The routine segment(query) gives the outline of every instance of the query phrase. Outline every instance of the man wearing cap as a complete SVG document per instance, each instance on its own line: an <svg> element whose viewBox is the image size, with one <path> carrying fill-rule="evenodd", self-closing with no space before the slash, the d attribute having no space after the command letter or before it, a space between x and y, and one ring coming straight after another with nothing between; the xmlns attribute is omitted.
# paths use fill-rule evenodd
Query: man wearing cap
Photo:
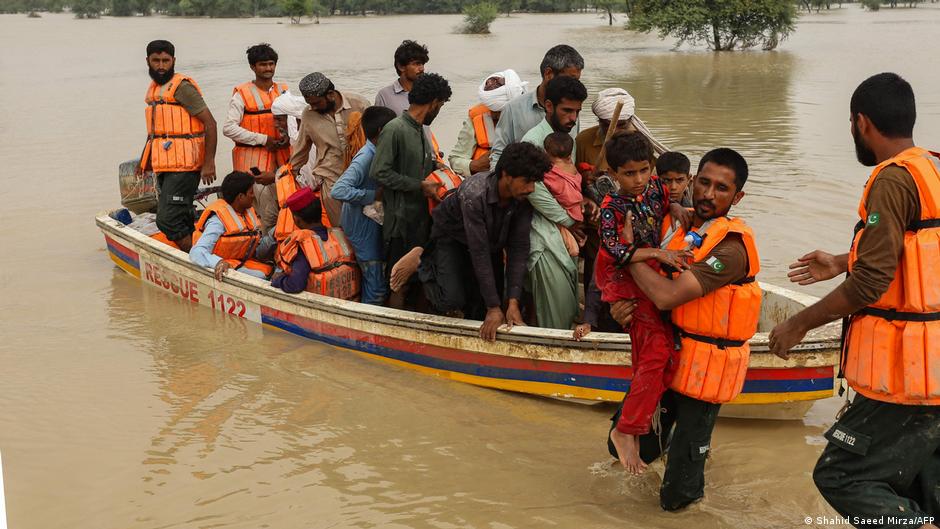
<svg viewBox="0 0 940 529"><path fill-rule="evenodd" d="M277 257L277 265L283 272L272 279L272 286L288 293L298 293L307 290L318 294L350 300L357 299L359 292L359 273L352 250L341 229L324 227L321 221L322 212L319 197L309 188L301 188L287 198L286 204L292 215L297 228L281 243Z"/></svg>
<svg viewBox="0 0 940 529"><path fill-rule="evenodd" d="M525 93L528 83L521 80L514 70L510 69L492 74L481 83L478 91L479 103L469 109L468 115L458 136L457 142L451 151L449 158L451 168L465 178L479 172L488 171L490 166L490 153L495 134L495 128L498 123L502 110L511 99Z"/></svg>
<svg viewBox="0 0 940 529"><path fill-rule="evenodd" d="M313 179L322 181L321 201L332 226L339 226L341 221L341 203L330 197L330 190L344 170L344 159L347 146L346 131L350 116L354 112L363 112L369 105L366 99L356 94L339 92L328 78L320 72L314 72L303 78L300 83L300 91L309 106L302 115L298 139L293 146L294 151L289 162L290 166L296 168L301 167L309 161L311 147L316 147L316 164L312 171Z"/></svg>

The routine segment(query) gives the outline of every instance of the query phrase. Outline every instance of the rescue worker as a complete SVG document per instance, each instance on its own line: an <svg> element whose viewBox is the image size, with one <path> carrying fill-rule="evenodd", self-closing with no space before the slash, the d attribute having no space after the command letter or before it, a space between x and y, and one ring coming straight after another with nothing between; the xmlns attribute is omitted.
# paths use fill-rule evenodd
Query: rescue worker
<svg viewBox="0 0 940 529"><path fill-rule="evenodd" d="M915 146L912 136L917 113L912 87L895 73L881 73L867 79L856 88L850 103L850 121L858 162L874 168L863 191L858 211L860 216L850 252L836 256L818 250L807 254L791 265L790 280L805 285L849 272L847 279L821 300L775 327L770 335L771 352L783 357L812 329L841 317L847 317L840 373L857 395L826 434L828 442L815 468L813 479L822 495L837 512L853 519L873 520L871 527L933 527L940 512L940 347L940 299L937 276L940 265L940 159L937 154Z"/></svg>
<svg viewBox="0 0 940 529"><path fill-rule="evenodd" d="M288 293L310 292L348 300L358 299L359 289L359 271L352 248L339 228L326 228L321 221L321 202L310 188L302 188L288 198L287 204L294 217L294 222L297 227L280 246L278 254L278 265L284 273L274 278L271 285Z"/></svg>
<svg viewBox="0 0 940 529"><path fill-rule="evenodd" d="M227 270L235 269L258 278L266 278L273 271L271 266L256 259L256 255L266 253L273 243L271 238L263 235L260 223L252 206L254 199L254 177L244 172L235 171L224 177L221 189L222 198L215 201L204 210L196 225L198 232L197 240L190 252L190 260L198 265L209 268L213 268L216 279L220 280Z"/></svg>
<svg viewBox="0 0 940 529"><path fill-rule="evenodd" d="M743 198L748 169L745 159L734 150L723 148L710 151L702 158L693 185L694 206L692 228L701 242L700 246L686 242L685 238L696 239L679 225L673 233L671 218L664 220L663 248L674 250L692 249L693 261L687 270L667 276L661 275L644 262L632 263L628 269L640 289L661 310L672 310L671 320L681 338L678 364L674 368L675 375L660 402L660 429L639 437L640 457L646 464L661 456L661 446L668 446L665 472L660 491L660 506L667 511L679 510L704 496L704 468L712 433L721 404L733 400L742 390L749 360L748 341L756 331L760 311L761 291L754 279L759 270L759 260L753 233L740 219L728 217L729 209ZM611 426L608 448L625 466L626 436ZM611 305L611 315L622 325L628 324L632 301L618 301Z"/></svg>
<svg viewBox="0 0 940 529"><path fill-rule="evenodd" d="M502 110L511 99L525 93L528 83L521 80L514 70L509 69L489 76L479 85L478 94L479 103L469 109L468 115L458 136L457 142L452 149L448 159L453 170L465 178L479 172L488 171L490 166L490 152L495 132Z"/></svg>
<svg viewBox="0 0 940 529"><path fill-rule="evenodd" d="M278 132L272 110L274 99L288 92L287 84L273 81L278 59L277 52L268 44L264 43L250 47L246 52L249 65L255 76L254 80L238 85L234 89L222 131L224 135L235 143L232 153L233 170L258 176L262 173L274 171L287 162L290 156L289 137ZM275 224L278 210L273 186L256 183L254 207L266 231Z"/></svg>
<svg viewBox="0 0 940 529"><path fill-rule="evenodd" d="M149 43L146 50L149 74L152 80L145 97L147 106L145 114L148 134L137 171L138 176L151 169L155 174L159 195L156 223L161 232L180 249L187 252L191 249L195 218L193 202L200 180L207 185L215 181L216 123L204 100L200 89L192 78L175 72L175 46L166 40L156 40Z"/></svg>

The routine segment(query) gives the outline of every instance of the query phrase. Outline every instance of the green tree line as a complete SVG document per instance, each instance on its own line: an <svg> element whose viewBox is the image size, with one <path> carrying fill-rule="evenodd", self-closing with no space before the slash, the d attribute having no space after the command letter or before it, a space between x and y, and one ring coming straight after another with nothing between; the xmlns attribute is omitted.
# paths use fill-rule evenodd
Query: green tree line
<svg viewBox="0 0 940 529"><path fill-rule="evenodd" d="M121 16L150 15L228 17L263 17L304 16L418 14L451 14L463 12L464 8L476 4L479 0L0 0L0 13L61 12L68 9L79 17L94 17L102 15ZM630 0L498 0L493 2L502 13L521 12L556 13L584 12L599 10L605 14L609 8L619 12L627 11Z"/></svg>

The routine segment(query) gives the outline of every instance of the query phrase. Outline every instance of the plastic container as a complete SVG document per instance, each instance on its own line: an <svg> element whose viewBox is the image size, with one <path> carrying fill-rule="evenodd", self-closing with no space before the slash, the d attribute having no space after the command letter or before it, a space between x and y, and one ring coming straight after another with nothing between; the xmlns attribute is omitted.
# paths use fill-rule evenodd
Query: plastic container
<svg viewBox="0 0 940 529"><path fill-rule="evenodd" d="M157 206L157 194L155 176L151 171L145 172L139 180L134 173L140 160L130 160L119 164L119 184L121 196L121 204L133 213L138 214L155 210Z"/></svg>

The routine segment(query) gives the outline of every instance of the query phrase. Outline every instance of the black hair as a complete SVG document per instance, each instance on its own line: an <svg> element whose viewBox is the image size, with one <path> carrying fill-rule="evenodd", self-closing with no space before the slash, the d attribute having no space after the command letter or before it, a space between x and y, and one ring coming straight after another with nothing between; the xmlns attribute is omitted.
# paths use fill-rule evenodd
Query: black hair
<svg viewBox="0 0 940 529"><path fill-rule="evenodd" d="M495 172L499 178L504 172L512 177L523 177L530 182L542 181L545 173L551 170L552 165L546 153L533 144L526 142L516 142L506 146L496 164Z"/></svg>
<svg viewBox="0 0 940 529"><path fill-rule="evenodd" d="M556 75L568 68L574 67L579 70L584 70L584 59L573 47L564 44L560 44L549 49L544 56L539 68L540 75L544 78L547 69L550 69Z"/></svg>
<svg viewBox="0 0 940 529"><path fill-rule="evenodd" d="M164 52L168 54L172 57L175 57L175 48L173 44L166 40L156 40L149 42L146 48L146 53L148 57L153 54Z"/></svg>
<svg viewBox="0 0 940 529"><path fill-rule="evenodd" d="M546 85L545 94L545 99L552 102L556 106L561 103L562 99L567 99L571 101L577 101L582 102L587 99L587 90L581 81L572 77L562 76L556 76Z"/></svg>
<svg viewBox="0 0 940 529"><path fill-rule="evenodd" d="M274 61L276 64L278 60L278 55L274 49L267 43L262 43L249 47L246 52L249 65L253 66L259 62Z"/></svg>
<svg viewBox="0 0 940 529"><path fill-rule="evenodd" d="M678 152L672 151L661 154L656 162L656 173L661 176L668 172L675 172L680 174L689 175L691 166L689 158L685 154Z"/></svg>
<svg viewBox="0 0 940 529"><path fill-rule="evenodd" d="M879 131L883 135L888 138L912 138L916 116L916 109L914 93L910 84L895 73L881 73L868 78L858 86L851 97L850 111L854 119L859 114L865 115Z"/></svg>
<svg viewBox="0 0 940 529"><path fill-rule="evenodd" d="M319 197L317 197L309 204L294 214L306 223L311 224L320 223L322 218L322 205Z"/></svg>
<svg viewBox="0 0 940 529"><path fill-rule="evenodd" d="M223 198L227 203L232 204L239 194L247 193L254 183L254 177L246 172L234 171L225 176L221 185L221 193Z"/></svg>
<svg viewBox="0 0 940 529"><path fill-rule="evenodd" d="M427 46L418 43L412 40L403 40L394 53L394 65L397 76L401 74L398 66L406 66L412 62L417 61L425 65L429 60L429 54Z"/></svg>
<svg viewBox="0 0 940 529"><path fill-rule="evenodd" d="M698 168L699 173L706 163L711 163L732 169L735 174L735 184L737 191L741 191L747 180L748 176L748 166L743 156L733 149L727 148L718 148L710 151L701 158Z"/></svg>
<svg viewBox="0 0 940 529"><path fill-rule="evenodd" d="M452 91L447 80L435 73L423 73L417 77L408 95L409 104L421 105L428 104L435 100L444 101L448 101L452 95Z"/></svg>
<svg viewBox="0 0 940 529"><path fill-rule="evenodd" d="M558 158L565 158L571 156L574 145L574 139L566 132L553 132L545 137L543 144L544 149L548 155Z"/></svg>
<svg viewBox="0 0 940 529"><path fill-rule="evenodd" d="M605 158L609 167L615 170L629 162L638 162L647 161L652 162L653 158L653 149L649 142L643 134L635 132L620 132L615 134L605 145Z"/></svg>
<svg viewBox="0 0 940 529"><path fill-rule="evenodd" d="M363 131L366 138L371 141L374 141L383 127L390 121L396 117L396 113L392 110L383 106L370 106L363 111L361 121Z"/></svg>

